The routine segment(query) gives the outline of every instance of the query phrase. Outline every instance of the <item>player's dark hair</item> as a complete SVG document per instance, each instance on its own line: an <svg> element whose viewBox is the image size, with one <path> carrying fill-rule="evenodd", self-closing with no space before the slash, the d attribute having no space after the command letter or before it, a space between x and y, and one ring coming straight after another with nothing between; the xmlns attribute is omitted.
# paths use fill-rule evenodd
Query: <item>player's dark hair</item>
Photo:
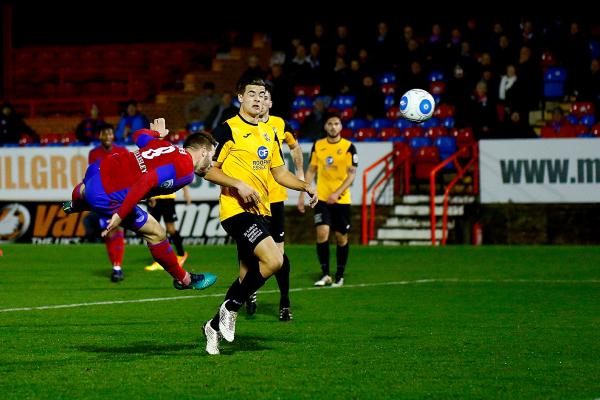
<svg viewBox="0 0 600 400"><path fill-rule="evenodd" d="M264 87L266 86L265 82L262 78L258 77L250 77L252 78L243 79L238 82L236 89L236 94L243 95L247 86L250 85L260 86Z"/></svg>
<svg viewBox="0 0 600 400"><path fill-rule="evenodd" d="M265 83L265 91L272 95L273 89L273 84L267 81Z"/></svg>
<svg viewBox="0 0 600 400"><path fill-rule="evenodd" d="M340 122L342 121L341 115L338 113L333 112L329 112L327 113L326 113L324 118L325 124L329 119L333 118L337 118L341 121Z"/></svg>
<svg viewBox="0 0 600 400"><path fill-rule="evenodd" d="M203 131L199 132L193 133L186 138L183 145L184 148L192 148L197 149L203 147L209 150L211 146L216 147L218 143L210 133Z"/></svg>
<svg viewBox="0 0 600 400"><path fill-rule="evenodd" d="M97 132L102 132L102 131L110 129L114 131L114 126L112 124L108 123L105 123L101 125L99 131Z"/></svg>

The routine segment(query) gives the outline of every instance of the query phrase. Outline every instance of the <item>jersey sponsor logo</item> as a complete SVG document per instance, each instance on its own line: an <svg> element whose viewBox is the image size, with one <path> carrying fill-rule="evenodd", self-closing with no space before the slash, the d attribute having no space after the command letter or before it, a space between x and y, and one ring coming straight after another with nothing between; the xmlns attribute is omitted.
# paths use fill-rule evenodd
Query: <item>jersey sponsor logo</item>
<svg viewBox="0 0 600 400"><path fill-rule="evenodd" d="M268 157L269 153L268 149L264 146L260 146L257 151L257 153L258 157L262 160L266 159Z"/></svg>
<svg viewBox="0 0 600 400"><path fill-rule="evenodd" d="M23 235L29 227L31 219L30 214L26 207L20 204L14 203L5 206L0 209L0 242L15 240Z"/></svg>
<svg viewBox="0 0 600 400"><path fill-rule="evenodd" d="M334 161L333 157L329 156L326 159L327 166L328 165L332 165Z"/></svg>
<svg viewBox="0 0 600 400"><path fill-rule="evenodd" d="M170 179L164 182L159 186L162 188L167 188L165 189L172 188L174 184L174 179Z"/></svg>

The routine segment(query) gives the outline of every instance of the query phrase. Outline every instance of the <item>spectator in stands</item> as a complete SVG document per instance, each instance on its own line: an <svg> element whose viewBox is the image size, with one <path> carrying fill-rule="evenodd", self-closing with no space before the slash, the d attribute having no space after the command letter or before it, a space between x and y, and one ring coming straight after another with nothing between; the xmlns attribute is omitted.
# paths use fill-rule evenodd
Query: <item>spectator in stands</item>
<svg viewBox="0 0 600 400"><path fill-rule="evenodd" d="M519 139L517 138L529 139L538 137L524 117L526 115L517 110L509 111L509 118L498 126L498 128L495 137L499 139Z"/></svg>
<svg viewBox="0 0 600 400"><path fill-rule="evenodd" d="M392 69L396 61L395 57L397 45L394 41L389 31L389 27L386 21L380 21L377 26L377 35L374 41L372 49L373 60L376 68L376 73L380 74L392 71Z"/></svg>
<svg viewBox="0 0 600 400"><path fill-rule="evenodd" d="M26 134L36 141L39 139L37 133L25 123L23 119L14 109L11 103L6 102L2 104L2 111L0 114L0 145L11 143L18 143L21 135Z"/></svg>
<svg viewBox="0 0 600 400"><path fill-rule="evenodd" d="M564 114L564 112L561 107L555 107L552 112L552 116L551 120L546 123L546 126L549 126L553 128L555 132L559 131L561 127L563 127L567 125L570 125Z"/></svg>
<svg viewBox="0 0 600 400"><path fill-rule="evenodd" d="M271 83L273 87L272 97L273 103L272 111L274 115L277 115L283 118L287 118L289 114L292 100L293 90L290 81L284 72L282 64L277 63L272 65L271 70L266 80Z"/></svg>
<svg viewBox="0 0 600 400"><path fill-rule="evenodd" d="M496 107L496 104L488 98L488 91L487 84L482 81L478 82L467 107L466 123L473 128L474 134L477 140L482 139L494 138L494 130L498 122Z"/></svg>
<svg viewBox="0 0 600 400"><path fill-rule="evenodd" d="M203 90L202 94L195 98L186 105L184 113L187 124L198 121L205 121L211 110L220 103L220 97L215 90L215 83L208 81L203 84Z"/></svg>
<svg viewBox="0 0 600 400"><path fill-rule="evenodd" d="M146 116L140 111L138 103L134 99L127 102L125 114L122 117L119 122L115 133L115 137L118 142L133 143L132 138L133 132L145 128L149 128L149 122Z"/></svg>
<svg viewBox="0 0 600 400"><path fill-rule="evenodd" d="M300 128L301 136L300 136L302 140L308 139L315 140L319 139L323 137L325 121L326 106L323 98L317 97L313 102L313 109L310 115L305 118Z"/></svg>
<svg viewBox="0 0 600 400"><path fill-rule="evenodd" d="M516 66L516 72L519 79L519 83L521 87L521 92L523 97L522 101L526 111L528 111L540 108L539 107L543 91L543 74L539 62L536 62L532 57L532 50L526 46L522 46L519 52L518 64Z"/></svg>
<svg viewBox="0 0 600 400"><path fill-rule="evenodd" d="M362 86L358 89L357 93L355 117L358 118L364 118L372 121L374 119L384 117L385 113L384 106L384 95L378 85L375 84L373 77L369 76L365 76L362 81Z"/></svg>
<svg viewBox="0 0 600 400"><path fill-rule="evenodd" d="M310 59L307 54L306 48L303 44L299 44L296 48L295 54L287 68L291 79L295 84L300 85L306 85L312 83L312 67L310 61Z"/></svg>
<svg viewBox="0 0 600 400"><path fill-rule="evenodd" d="M453 69L453 76L447 83L444 94L442 96L442 103L447 103L455 106L456 110L455 117L456 126L460 128L468 126L467 120L468 109L468 105L470 101L471 93L472 88L466 79L463 68L459 65L456 65Z"/></svg>
<svg viewBox="0 0 600 400"><path fill-rule="evenodd" d="M221 102L213 108L204 122L205 128L206 130L211 131L221 124L226 120L236 116L239 110L233 103L233 97L231 93L224 93L221 98Z"/></svg>
<svg viewBox="0 0 600 400"><path fill-rule="evenodd" d="M264 79L266 74L260 65L259 61L259 57L255 55L250 55L248 59L248 65L247 69L243 72L238 81L243 81L252 80L252 78L257 78Z"/></svg>
<svg viewBox="0 0 600 400"><path fill-rule="evenodd" d="M586 82L588 82L584 89L580 94L577 99L579 101L585 101L592 102L594 105L596 120L599 121L600 119L600 60L596 59L592 59L590 63L590 67L589 71L586 75Z"/></svg>
<svg viewBox="0 0 600 400"><path fill-rule="evenodd" d="M90 110L90 115L81 121L76 128L76 136L78 141L86 145L98 139L98 136L101 128L105 123L100 116L99 109L96 104L93 104Z"/></svg>
<svg viewBox="0 0 600 400"><path fill-rule="evenodd" d="M501 76L498 92L498 99L501 105L504 105L505 111L512 110L524 110L523 98L524 94L521 88L521 83L516 73L516 70L513 64L508 64L506 68L506 74Z"/></svg>

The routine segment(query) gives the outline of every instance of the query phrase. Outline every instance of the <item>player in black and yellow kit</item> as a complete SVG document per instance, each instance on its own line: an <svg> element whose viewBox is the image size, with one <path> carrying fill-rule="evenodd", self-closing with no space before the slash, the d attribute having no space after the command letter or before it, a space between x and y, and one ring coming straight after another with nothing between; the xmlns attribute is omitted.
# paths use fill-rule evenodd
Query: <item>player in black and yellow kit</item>
<svg viewBox="0 0 600 400"><path fill-rule="evenodd" d="M148 212L160 223L163 218L168 236L171 242L175 247L179 264L182 268L189 254L183 248L183 240L175 226L175 222L177 218L175 207L176 192L171 194L163 195L153 197L148 200ZM156 260L150 265L143 268L147 271L154 271L163 270L163 268ZM188 186L183 188L184 198L187 204L191 204L192 200L190 196Z"/></svg>
<svg viewBox="0 0 600 400"><path fill-rule="evenodd" d="M219 144L215 152L214 166L204 178L222 186L220 198L220 217L223 228L236 240L239 260L239 274L230 287L215 317L204 325L204 333L207 339L206 350L209 354L219 354L218 344L221 337L230 342L234 340L237 313L248 297L263 286L267 279L281 268L283 263L283 256L269 232L267 217L271 215L269 204L268 178L271 173L276 182L288 188L309 193L311 197L309 204L313 206L317 201L316 190L309 184L299 179L287 170L284 164L278 139L271 128L258 120L263 106L265 91L265 83L260 79L251 79L238 85L239 114L219 126L213 133Z"/></svg>
<svg viewBox="0 0 600 400"><path fill-rule="evenodd" d="M341 137L342 124L339 115L329 115L325 121L326 137L315 142L311 151L310 163L306 175L306 181L311 182L317 175L317 188L319 200L315 208L314 222L316 227L317 245L317 253L323 275L321 279L315 282L315 286L324 286L330 284L335 287L344 285L344 273L349 253L348 232L350 228L351 197L349 189L355 178L358 159L355 146L349 141ZM337 269L334 282L331 277L329 270L329 241L330 226L335 232L337 247ZM303 202L303 196L301 192L299 202L299 207Z"/></svg>
<svg viewBox="0 0 600 400"><path fill-rule="evenodd" d="M282 267L275 275L280 292L279 321L290 321L293 317L291 311L289 295L290 279L290 263L284 249L285 229L285 213L284 202L288 197L286 188L276 182L270 173L268 180L268 187L271 216L269 223L270 234L283 254L284 261ZM270 115L270 110L272 106L272 87L267 82L263 111L259 119L269 126L278 139L281 146L285 142L289 147L295 169L296 175L300 180L304 180L303 159L302 148L296 140L293 130L282 118ZM247 313L252 316L256 311L256 292L249 299L246 304Z"/></svg>

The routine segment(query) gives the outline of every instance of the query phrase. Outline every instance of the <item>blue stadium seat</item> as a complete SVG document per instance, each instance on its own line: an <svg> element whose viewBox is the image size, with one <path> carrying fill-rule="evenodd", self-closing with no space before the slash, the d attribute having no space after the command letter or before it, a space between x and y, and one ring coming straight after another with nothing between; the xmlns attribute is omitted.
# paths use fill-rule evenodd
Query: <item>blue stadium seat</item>
<svg viewBox="0 0 600 400"><path fill-rule="evenodd" d="M345 126L353 131L355 131L364 128L370 128L370 124L371 125L369 121L365 119L351 119Z"/></svg>
<svg viewBox="0 0 600 400"><path fill-rule="evenodd" d="M382 85L387 84L396 83L396 76L395 74L391 72L387 72L382 74L379 79L379 84Z"/></svg>
<svg viewBox="0 0 600 400"><path fill-rule="evenodd" d="M579 123L579 119L575 116L576 115L570 114L566 116L566 120L572 125L578 125Z"/></svg>
<svg viewBox="0 0 600 400"><path fill-rule="evenodd" d="M430 83L431 82L445 81L445 76L443 71L437 70L433 70L435 71L431 71L428 77Z"/></svg>
<svg viewBox="0 0 600 400"><path fill-rule="evenodd" d="M442 122L442 125L447 128L453 128L455 123L453 115L448 117L444 118Z"/></svg>
<svg viewBox="0 0 600 400"><path fill-rule="evenodd" d="M186 128L188 132L193 133L202 131L205 127L204 122L202 121L193 121L188 124Z"/></svg>
<svg viewBox="0 0 600 400"><path fill-rule="evenodd" d="M241 104L238 99L236 95L233 99L232 103L236 108L240 108Z"/></svg>
<svg viewBox="0 0 600 400"><path fill-rule="evenodd" d="M544 97L549 98L559 98L564 96L564 87L567 76L567 71L565 68L557 67L552 68L548 68L544 76Z"/></svg>
<svg viewBox="0 0 600 400"><path fill-rule="evenodd" d="M587 126L589 128L591 128L595 123L595 116L591 114L586 114L588 115L583 115L579 121L579 124Z"/></svg>
<svg viewBox="0 0 600 400"><path fill-rule="evenodd" d="M313 102L311 98L307 96L298 96L293 102L291 107L292 111L296 111L302 108L312 108L313 104Z"/></svg>
<svg viewBox="0 0 600 400"><path fill-rule="evenodd" d="M416 124L403 118L400 118L394 122L394 127L396 127L400 129L401 130L415 126L416 126Z"/></svg>
<svg viewBox="0 0 600 400"><path fill-rule="evenodd" d="M296 120L292 119L286 121L293 130L297 132L298 131L300 130L300 123Z"/></svg>
<svg viewBox="0 0 600 400"><path fill-rule="evenodd" d="M414 137L409 140L409 146L414 150L423 147L431 146L432 144L431 139L430 139L426 137Z"/></svg>
<svg viewBox="0 0 600 400"><path fill-rule="evenodd" d="M395 102L394 95L386 95L384 99L384 108L386 111L393 107Z"/></svg>
<svg viewBox="0 0 600 400"><path fill-rule="evenodd" d="M386 118L380 118L372 121L371 127L377 129L375 130L379 130L383 128L390 128L393 126L393 122Z"/></svg>
<svg viewBox="0 0 600 400"><path fill-rule="evenodd" d="M438 118L434 117L433 117L421 123L422 128L426 129L432 127L441 125L441 123Z"/></svg>

